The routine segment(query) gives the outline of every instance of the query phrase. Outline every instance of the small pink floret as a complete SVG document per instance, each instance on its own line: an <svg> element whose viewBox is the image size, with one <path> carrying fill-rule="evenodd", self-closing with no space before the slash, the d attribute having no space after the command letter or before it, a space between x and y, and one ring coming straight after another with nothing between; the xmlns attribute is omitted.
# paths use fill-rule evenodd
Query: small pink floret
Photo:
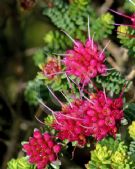
<svg viewBox="0 0 135 169"><path fill-rule="evenodd" d="M94 78L98 75L102 75L106 74L107 68L105 64L104 65L105 59L105 54L101 51L98 50L98 47L92 39L88 40L87 40L85 44L79 41L76 41L72 50L67 50L67 54L64 60L64 63L66 67L66 71L67 71L69 75L73 75L79 78L81 82L89 83L90 79Z"/></svg>
<svg viewBox="0 0 135 169"><path fill-rule="evenodd" d="M37 167L37 169L44 169L47 165L53 161L55 161L59 152L60 152L61 148L59 145L60 144L55 143L52 137L49 133L46 133L42 134L38 129L34 130L33 137L30 138L28 143L24 144L23 143L23 148L28 156L29 156L29 162L36 165Z"/></svg>
<svg viewBox="0 0 135 169"><path fill-rule="evenodd" d="M59 145L55 145L53 148L53 150L56 154L60 152L61 148L61 146Z"/></svg>

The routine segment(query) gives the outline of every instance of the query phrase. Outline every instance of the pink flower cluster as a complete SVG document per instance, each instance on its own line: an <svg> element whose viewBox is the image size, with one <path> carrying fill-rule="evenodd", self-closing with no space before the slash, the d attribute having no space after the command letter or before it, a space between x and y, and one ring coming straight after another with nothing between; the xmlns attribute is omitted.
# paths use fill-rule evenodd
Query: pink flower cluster
<svg viewBox="0 0 135 169"><path fill-rule="evenodd" d="M85 44L79 41L75 41L74 48L71 50L67 50L66 55L65 53L66 57L64 59L64 63L66 67L66 70L67 74L72 75L73 75L79 78L82 83L87 83L93 78L100 74L103 75L106 73L107 69L104 63L105 61L105 56L103 50L101 53L98 49L98 46L90 39L91 40L87 40Z"/></svg>
<svg viewBox="0 0 135 169"><path fill-rule="evenodd" d="M81 145L85 145L87 137L92 135L95 139L100 140L105 137L109 134L115 137L115 135L117 131L116 122L118 122L123 116L123 112L122 108L123 106L123 102L121 97L114 99L112 99L106 96L102 91L98 91L97 95L94 93L90 95L90 99L88 100L77 99L69 105L65 106L62 110L56 114L56 119L55 119L53 124L53 128L58 131L58 138L62 140L67 139L71 142L76 141Z"/></svg>
<svg viewBox="0 0 135 169"><path fill-rule="evenodd" d="M49 80L50 78L50 80L54 78L56 76L57 72L60 72L61 71L61 67L58 62L55 58L50 58L47 63L43 66L42 71L44 75L48 77Z"/></svg>
<svg viewBox="0 0 135 169"><path fill-rule="evenodd" d="M47 133L41 134L39 130L35 129L37 130L34 130L33 137L32 136L29 140L29 142L23 144L23 149L29 157L29 162L33 164L36 164L37 168L38 169L43 169L47 166L46 165L56 160L57 158L57 156L61 149L61 147L60 145L55 143L52 139L51 135Z"/></svg>

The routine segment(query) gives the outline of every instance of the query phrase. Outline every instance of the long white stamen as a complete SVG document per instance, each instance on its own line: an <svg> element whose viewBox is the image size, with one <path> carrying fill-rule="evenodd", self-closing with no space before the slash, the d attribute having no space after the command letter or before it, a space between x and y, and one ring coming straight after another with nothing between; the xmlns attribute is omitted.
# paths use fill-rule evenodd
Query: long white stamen
<svg viewBox="0 0 135 169"><path fill-rule="evenodd" d="M131 2L135 7L135 2L134 2L131 0L128 1Z"/></svg>
<svg viewBox="0 0 135 169"><path fill-rule="evenodd" d="M50 76L54 75L63 74L67 72L55 72L57 73L48 74L44 74L49 77Z"/></svg>
<svg viewBox="0 0 135 169"><path fill-rule="evenodd" d="M94 46L94 41L95 31L92 37L92 50Z"/></svg>
<svg viewBox="0 0 135 169"><path fill-rule="evenodd" d="M105 99L106 103L107 102L106 91L105 92L105 87L103 87L103 91Z"/></svg>
<svg viewBox="0 0 135 169"><path fill-rule="evenodd" d="M61 124L57 121L57 120L55 116L56 112L55 112L52 110L45 104L43 102L40 98L39 101L39 102L46 108L51 112L55 119L58 124L63 125ZM80 118L79 118L66 115L59 112L58 111L59 114L65 117L76 120L84 120Z"/></svg>
<svg viewBox="0 0 135 169"><path fill-rule="evenodd" d="M83 119L71 116L60 113L58 113L65 117L69 118L70 119L79 120L83 120Z"/></svg>
<svg viewBox="0 0 135 169"><path fill-rule="evenodd" d="M46 85L48 89L52 95L60 104L61 105L63 106L63 104L58 98L47 85Z"/></svg>
<svg viewBox="0 0 135 169"><path fill-rule="evenodd" d="M80 95L81 99L82 98L81 94L81 90L79 84L77 84L74 80L69 77L69 78L78 88Z"/></svg>
<svg viewBox="0 0 135 169"><path fill-rule="evenodd" d="M53 110L48 107L41 99L38 99L38 101L41 105L49 110L49 111L54 113L55 114Z"/></svg>
<svg viewBox="0 0 135 169"><path fill-rule="evenodd" d="M93 102L88 98L84 95L82 96L92 104L94 105L94 102Z"/></svg>
<svg viewBox="0 0 135 169"><path fill-rule="evenodd" d="M52 53L52 54L60 56L71 56L73 54L62 54Z"/></svg>
<svg viewBox="0 0 135 169"><path fill-rule="evenodd" d="M109 69L105 69L108 70L117 70L114 68L107 68Z"/></svg>
<svg viewBox="0 0 135 169"><path fill-rule="evenodd" d="M85 86L86 80L84 80L82 87L80 93L81 91L81 95L82 94Z"/></svg>
<svg viewBox="0 0 135 169"><path fill-rule="evenodd" d="M69 40L70 38L72 42L77 46L78 46L78 45L74 39L66 32L62 30L60 31L64 32L69 38Z"/></svg>
<svg viewBox="0 0 135 169"><path fill-rule="evenodd" d="M61 93L65 98L68 102L71 107L72 109L73 107L71 103L64 93L61 91Z"/></svg>
<svg viewBox="0 0 135 169"><path fill-rule="evenodd" d="M99 57L104 53L105 49L109 46L110 42L110 39L107 43L99 56Z"/></svg>
<svg viewBox="0 0 135 169"><path fill-rule="evenodd" d="M46 124L40 120L37 116L35 116L36 120L40 123L44 125Z"/></svg>
<svg viewBox="0 0 135 169"><path fill-rule="evenodd" d="M73 91L73 87L71 83L67 74L65 73L67 80L69 84L70 89Z"/></svg>
<svg viewBox="0 0 135 169"><path fill-rule="evenodd" d="M109 9L110 11L117 14L118 15L122 16L131 20L133 18L129 16L124 14L111 9Z"/></svg>
<svg viewBox="0 0 135 169"><path fill-rule="evenodd" d="M46 108L51 112L54 118L59 125L63 125L60 123L59 123L55 115L56 113L45 104L44 103L41 99L38 99L39 103Z"/></svg>
<svg viewBox="0 0 135 169"><path fill-rule="evenodd" d="M91 39L90 34L90 19L88 15L88 39L90 40Z"/></svg>
<svg viewBox="0 0 135 169"><path fill-rule="evenodd" d="M88 127L80 124L81 127L88 129L92 129L92 127Z"/></svg>
<svg viewBox="0 0 135 169"><path fill-rule="evenodd" d="M69 77L68 77L74 84L78 86L78 85L74 80Z"/></svg>

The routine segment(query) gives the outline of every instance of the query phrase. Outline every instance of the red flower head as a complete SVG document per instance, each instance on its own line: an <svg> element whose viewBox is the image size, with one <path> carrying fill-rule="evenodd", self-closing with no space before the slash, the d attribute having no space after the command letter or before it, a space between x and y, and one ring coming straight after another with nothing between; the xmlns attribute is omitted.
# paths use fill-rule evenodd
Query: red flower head
<svg viewBox="0 0 135 169"><path fill-rule="evenodd" d="M54 78L55 77L57 73L61 71L61 66L58 61L57 59L53 58L49 58L47 63L44 65L43 64L42 70L43 74L49 78L47 79L51 79L50 80Z"/></svg>
<svg viewBox="0 0 135 169"><path fill-rule="evenodd" d="M29 162L33 164L36 164L37 168L38 169L44 169L47 165L48 164L57 159L57 156L61 149L61 147L60 145L55 143L52 139L51 135L47 133L41 134L39 130L35 129L37 130L34 130L33 137L30 138L28 143L23 144L23 149L29 157Z"/></svg>
<svg viewBox="0 0 135 169"><path fill-rule="evenodd" d="M85 145L87 142L87 137L92 136L99 141L108 135L113 135L115 138L115 135L117 131L116 122L120 121L123 116L123 112L122 109L123 103L121 98L113 99L110 98L106 96L104 92L100 91L96 94L95 93L90 95L90 99L86 100L80 99L75 99L70 105L64 106L64 107L61 111L56 113L56 118L53 123L53 128L57 130L58 131L58 135L56 136L62 140L66 139L70 141L70 142L77 141L79 145Z"/></svg>
<svg viewBox="0 0 135 169"><path fill-rule="evenodd" d="M88 83L90 80L98 75L103 75L106 73L107 69L104 63L105 61L105 56L103 50L101 53L98 49L98 46L96 45L92 39L88 39L83 45L83 43L79 41L75 41L74 46L74 48L70 50L67 50L66 55L65 53L66 57L64 59L64 63L66 67L67 74L72 75L73 75L79 78L82 83Z"/></svg>

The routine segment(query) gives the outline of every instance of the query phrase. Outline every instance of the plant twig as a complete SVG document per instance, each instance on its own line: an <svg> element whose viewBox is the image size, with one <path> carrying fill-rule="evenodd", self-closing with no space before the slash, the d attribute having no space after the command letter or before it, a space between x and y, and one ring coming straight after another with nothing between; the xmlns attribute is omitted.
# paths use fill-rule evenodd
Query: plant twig
<svg viewBox="0 0 135 169"><path fill-rule="evenodd" d="M131 79L135 78L135 68L130 71L130 72L126 77L127 80L133 80Z"/></svg>
<svg viewBox="0 0 135 169"><path fill-rule="evenodd" d="M6 169L7 167L7 163L12 157L15 152L16 149L14 148L16 147L19 134L20 128L20 120L21 119L17 118L15 119L14 120L13 125L10 133L10 137L11 139L8 145L7 152L5 154L3 162L2 169Z"/></svg>
<svg viewBox="0 0 135 169"><path fill-rule="evenodd" d="M111 6L113 4L114 0L105 0L104 4L99 8L97 12L99 13L99 15L106 13Z"/></svg>
<svg viewBox="0 0 135 169"><path fill-rule="evenodd" d="M122 48L116 45L114 42L110 41L110 43L107 47L107 49L111 54L114 59L114 60L109 58L108 61L112 66L118 70L118 71L123 72L125 71L125 64L128 60L128 50L124 48ZM106 44L109 40L110 39L107 39L103 41L103 46L107 45ZM114 63L115 62L117 63Z"/></svg>

